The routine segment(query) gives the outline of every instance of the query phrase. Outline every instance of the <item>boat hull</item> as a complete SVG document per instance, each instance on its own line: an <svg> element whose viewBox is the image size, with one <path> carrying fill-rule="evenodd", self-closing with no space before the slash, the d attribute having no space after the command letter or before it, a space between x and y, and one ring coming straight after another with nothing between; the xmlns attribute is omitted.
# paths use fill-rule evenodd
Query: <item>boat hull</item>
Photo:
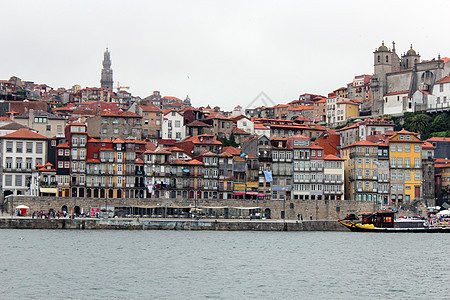
<svg viewBox="0 0 450 300"><path fill-rule="evenodd" d="M355 223L351 222L347 223L340 221L339 222L343 225L350 230L356 232L379 232L400 233L404 232L415 233L450 233L450 227L435 227L413 228L387 228L373 227L375 226L370 227Z"/></svg>

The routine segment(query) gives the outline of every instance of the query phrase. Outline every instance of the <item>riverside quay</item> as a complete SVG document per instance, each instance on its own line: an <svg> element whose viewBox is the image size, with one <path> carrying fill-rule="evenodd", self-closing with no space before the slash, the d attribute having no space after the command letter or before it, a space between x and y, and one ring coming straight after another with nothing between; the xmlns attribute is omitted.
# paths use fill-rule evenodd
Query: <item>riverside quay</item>
<svg viewBox="0 0 450 300"><path fill-rule="evenodd" d="M41 197L19 196L8 196L3 204L8 214L16 214L18 207L22 208L23 215L32 216L34 212L39 212L88 217L102 217L137 218L188 218L211 219L251 219L322 220L335 220L343 218L350 213L358 213L372 212L380 207L374 203L346 200L336 200L332 201L320 200L315 201L293 200L270 200L262 199L242 200L186 199L158 199L136 198L109 199L69 197Z"/></svg>

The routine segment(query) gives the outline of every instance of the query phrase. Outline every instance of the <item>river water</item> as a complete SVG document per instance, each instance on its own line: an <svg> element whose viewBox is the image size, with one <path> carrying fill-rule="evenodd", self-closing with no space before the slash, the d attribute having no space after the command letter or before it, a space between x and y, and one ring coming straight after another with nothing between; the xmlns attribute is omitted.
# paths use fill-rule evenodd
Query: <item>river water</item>
<svg viewBox="0 0 450 300"><path fill-rule="evenodd" d="M425 234L397 233L393 234L338 232L227 232L205 231L119 231L37 230L0 230L0 299L209 299L381 299L447 299L450 294L450 256L448 252L450 244L450 234Z"/></svg>

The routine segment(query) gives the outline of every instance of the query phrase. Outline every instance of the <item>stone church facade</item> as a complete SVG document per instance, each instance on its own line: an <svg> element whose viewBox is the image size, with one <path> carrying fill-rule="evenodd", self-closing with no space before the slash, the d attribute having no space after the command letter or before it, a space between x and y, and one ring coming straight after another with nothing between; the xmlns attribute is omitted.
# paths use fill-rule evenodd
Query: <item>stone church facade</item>
<svg viewBox="0 0 450 300"><path fill-rule="evenodd" d="M103 68L101 74L101 87L110 90L108 91L113 91L113 71L111 68L111 64L110 53L107 48L105 52L104 53Z"/></svg>
<svg viewBox="0 0 450 300"><path fill-rule="evenodd" d="M421 93L430 94L436 82L450 74L450 58L441 58L429 60L421 60L420 54L411 47L408 51L399 57L396 51L394 41L391 49L383 44L374 50L374 74L371 79L372 107L372 115L393 114L402 114L407 111L415 111L426 110L427 103L421 103L426 101L426 97L412 97L418 91Z"/></svg>

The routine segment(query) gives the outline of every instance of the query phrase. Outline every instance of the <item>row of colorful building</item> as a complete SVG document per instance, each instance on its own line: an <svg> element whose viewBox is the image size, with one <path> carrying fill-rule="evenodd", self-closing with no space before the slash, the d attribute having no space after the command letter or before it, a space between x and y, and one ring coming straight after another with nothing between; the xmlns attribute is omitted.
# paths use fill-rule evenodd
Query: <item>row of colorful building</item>
<svg viewBox="0 0 450 300"><path fill-rule="evenodd" d="M315 139L299 134L283 137L277 136L255 135L242 142L239 148L226 147L212 135L206 134L190 136L172 145L161 144L156 147L152 142L134 139L104 138L88 134L87 124L72 123L65 126L64 135L49 138L25 128L5 130L0 127L1 167L2 191L4 195L18 195L107 198L137 198L244 199L302 200L306 201L325 200L356 200L390 205L402 203L409 204L424 200L433 205L436 199L435 191L447 191L450 184L450 160L435 157L436 142L442 147L448 147L449 141L444 138L421 141L417 134L403 130L398 132L389 131L384 134L370 135L368 139L384 138L376 142L361 140L339 147L339 138L333 142L333 134Z"/></svg>

